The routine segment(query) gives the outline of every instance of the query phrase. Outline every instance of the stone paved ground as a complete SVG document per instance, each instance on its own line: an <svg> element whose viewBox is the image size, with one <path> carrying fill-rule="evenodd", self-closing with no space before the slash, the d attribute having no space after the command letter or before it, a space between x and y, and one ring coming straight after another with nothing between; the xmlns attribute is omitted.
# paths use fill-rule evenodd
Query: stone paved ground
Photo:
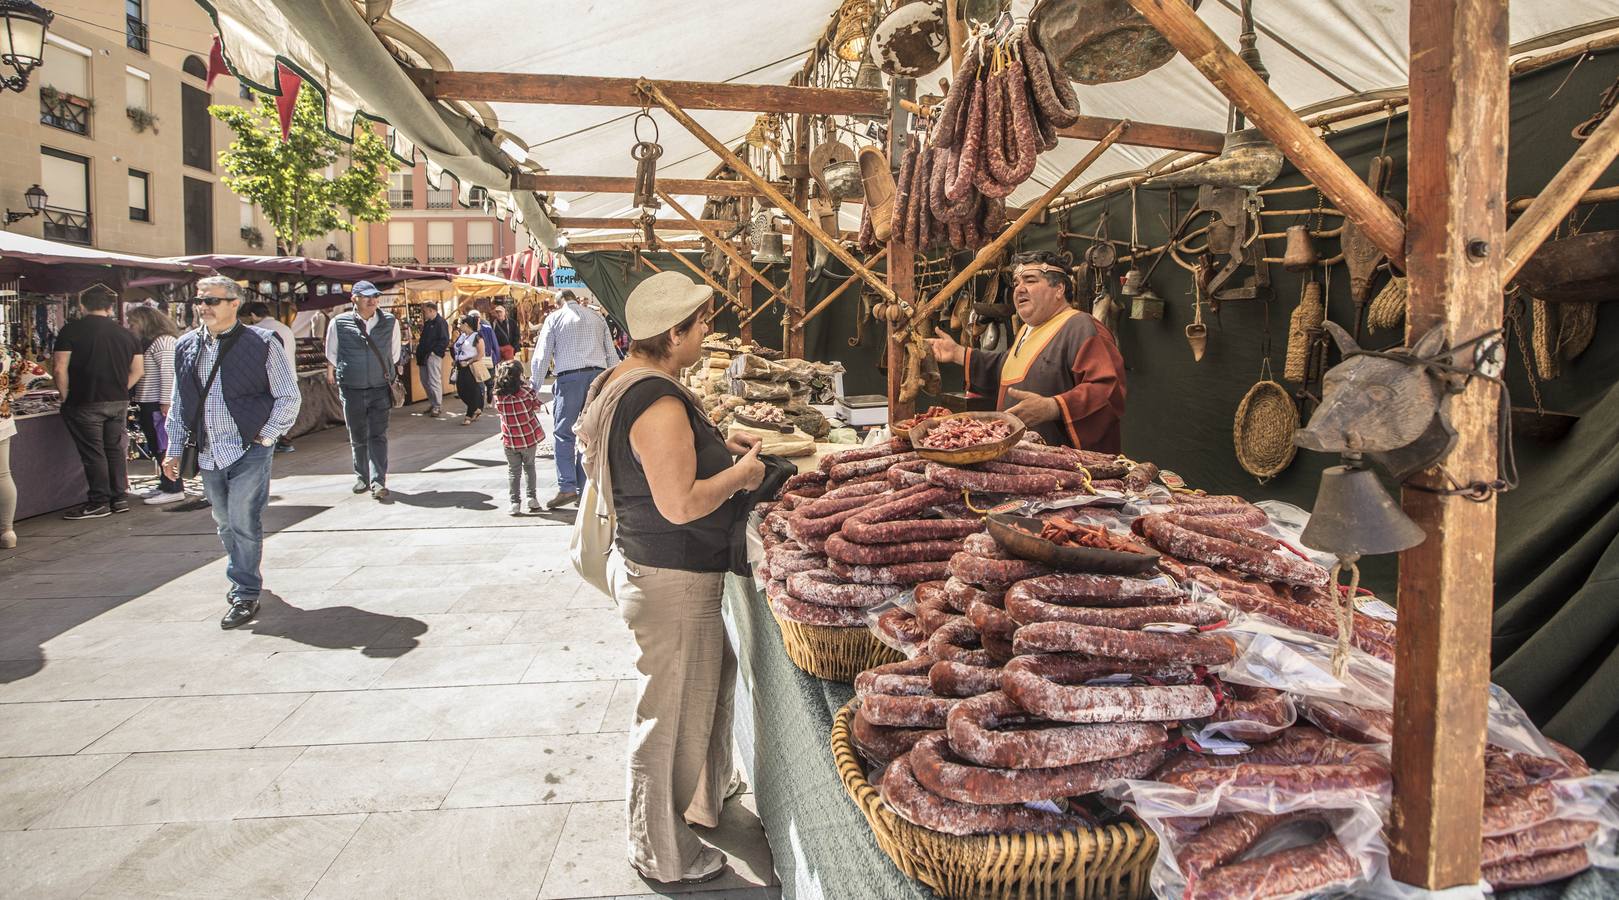
<svg viewBox="0 0 1619 900"><path fill-rule="evenodd" d="M624 753L633 700L633 644L610 601L582 584L566 565L567 516L511 518L505 512L505 469L493 416L462 428L458 418L427 420L415 406L393 415L391 503L354 495L344 435L338 428L299 440L297 453L278 456L266 524L266 594L258 620L234 632L222 632L223 555L207 509L136 506L130 514L82 523L44 516L19 523L20 549L0 552L0 896L23 898L237 897L242 898L582 898L655 893L624 861ZM731 855L733 873L700 888L705 899L778 897L769 852L749 795L730 805L721 826L706 836ZM541 460L542 499L555 490L549 460Z"/></svg>

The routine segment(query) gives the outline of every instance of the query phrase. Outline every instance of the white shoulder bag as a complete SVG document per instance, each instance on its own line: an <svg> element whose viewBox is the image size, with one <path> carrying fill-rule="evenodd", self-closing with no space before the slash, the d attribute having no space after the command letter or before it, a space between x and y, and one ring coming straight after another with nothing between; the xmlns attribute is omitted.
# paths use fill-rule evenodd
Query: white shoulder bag
<svg viewBox="0 0 1619 900"><path fill-rule="evenodd" d="M608 451L611 424L618 403L629 388L648 378L669 377L654 370L642 369L615 379L605 390L593 385L575 429L583 457L585 480L582 486L569 550L572 567L590 585L611 598L612 592L606 564L615 540L617 522L612 503L613 496Z"/></svg>

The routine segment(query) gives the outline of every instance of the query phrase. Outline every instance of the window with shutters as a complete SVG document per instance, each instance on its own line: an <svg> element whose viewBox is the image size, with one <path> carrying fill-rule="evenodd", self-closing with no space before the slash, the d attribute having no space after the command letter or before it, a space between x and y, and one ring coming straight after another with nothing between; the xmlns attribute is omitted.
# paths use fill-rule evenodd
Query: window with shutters
<svg viewBox="0 0 1619 900"><path fill-rule="evenodd" d="M125 0L126 12L126 47L142 53L149 53L149 34L145 16L145 5L144 0Z"/></svg>
<svg viewBox="0 0 1619 900"><path fill-rule="evenodd" d="M490 221L470 221L467 225L467 262L472 263L485 261L494 257L494 223Z"/></svg>
<svg viewBox="0 0 1619 900"><path fill-rule="evenodd" d="M397 209L410 209L413 205L413 173L407 172L393 172L389 174L389 181L388 200L390 208Z"/></svg>
<svg viewBox="0 0 1619 900"><path fill-rule="evenodd" d="M414 229L414 224L409 221L389 221L388 226L388 264L415 264L419 262L416 257Z"/></svg>
<svg viewBox="0 0 1619 900"><path fill-rule="evenodd" d="M427 235L428 239L427 256L427 263L434 265L448 265L456 263L453 232L453 223L448 221L435 221L428 223Z"/></svg>
<svg viewBox="0 0 1619 900"><path fill-rule="evenodd" d="M213 163L212 140L212 120L207 111L211 101L207 92L190 84L181 84L182 102L182 162L187 166L211 172Z"/></svg>
<svg viewBox="0 0 1619 900"><path fill-rule="evenodd" d="M132 221L151 222L150 203L150 177L148 173L133 169L128 169L129 216Z"/></svg>
<svg viewBox="0 0 1619 900"><path fill-rule="evenodd" d="M89 136L92 103L91 94L91 54L90 49L53 35L48 35L49 48L45 52L39 75L40 120L43 124L81 135Z"/></svg>
<svg viewBox="0 0 1619 900"><path fill-rule="evenodd" d="M47 239L86 245L91 243L91 202L89 160L85 157L52 148L41 147L41 185L47 194L47 205L42 214L44 221L44 235Z"/></svg>

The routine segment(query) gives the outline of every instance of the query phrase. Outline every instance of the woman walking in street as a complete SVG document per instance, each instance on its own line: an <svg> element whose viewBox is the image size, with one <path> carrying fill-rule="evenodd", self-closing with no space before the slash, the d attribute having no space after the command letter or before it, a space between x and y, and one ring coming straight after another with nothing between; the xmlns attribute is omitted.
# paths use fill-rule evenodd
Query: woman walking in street
<svg viewBox="0 0 1619 900"><path fill-rule="evenodd" d="M726 868L726 854L702 841L691 827L716 827L725 801L744 789L734 768L731 732L737 663L720 615L723 578L730 565L732 528L743 507L735 497L760 485L765 475L757 436L727 438L709 421L696 397L677 380L678 371L702 358L706 327L700 316L713 291L670 271L644 280L631 294L625 307L631 342L628 357L593 383L577 432L586 447L588 477L608 493L617 521L616 539L606 567L614 598L638 645L638 698L630 737L628 811L629 862L645 877L659 882L700 882L719 876Z"/></svg>
<svg viewBox="0 0 1619 900"><path fill-rule="evenodd" d="M458 335L453 346L453 356L456 368L456 385L458 395L466 407L466 414L462 424L469 425L482 414L484 406L484 381L488 380L488 362L487 349L478 331L478 320L469 315L458 320ZM485 377L478 378L480 370Z"/></svg>
<svg viewBox="0 0 1619 900"><path fill-rule="evenodd" d="M500 421L502 440L508 466L509 490L509 514L516 516L524 511L520 505L522 476L527 475L526 513L538 513L541 508L537 496L535 452L546 434L539 421L540 400L524 376L523 365L519 360L508 360L500 363L495 376L495 405Z"/></svg>
<svg viewBox="0 0 1619 900"><path fill-rule="evenodd" d="M149 452L158 464L159 485L141 495L147 505L160 505L185 500L184 483L164 474L160 463L166 451L166 421L173 389L175 366L175 346L181 331L172 318L156 308L142 305L131 309L127 315L128 326L143 348L143 374L132 390L132 395L139 408L139 424Z"/></svg>

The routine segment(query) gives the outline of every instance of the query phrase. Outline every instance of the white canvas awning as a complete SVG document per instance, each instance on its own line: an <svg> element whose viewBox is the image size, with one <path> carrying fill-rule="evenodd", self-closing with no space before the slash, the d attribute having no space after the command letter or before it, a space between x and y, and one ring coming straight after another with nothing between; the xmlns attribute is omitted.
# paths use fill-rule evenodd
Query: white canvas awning
<svg viewBox="0 0 1619 900"><path fill-rule="evenodd" d="M469 149L477 132L439 103L435 117L383 47L416 64L442 69L784 84L798 71L840 4L835 0L749 3L720 9L705 0L617 0L613 3L543 0L371 0L361 5L376 21L369 29L351 0L213 0L233 63L267 86L277 56L290 56L329 92L333 120L347 123L358 112L387 120L439 164L461 178L498 190L506 186L505 174L486 153ZM1258 0L1254 5L1259 45L1275 91L1296 110L1403 87L1407 83L1408 0ZM498 138L513 137L546 172L561 175L631 175L634 109L480 102L461 106ZM1086 114L1224 131L1228 102L1182 57L1131 82L1076 87ZM1511 39L1519 52L1619 26L1613 0L1512 0ZM660 110L654 112L664 150L659 176L702 179L719 161ZM1093 146L1089 141L1064 138L1058 148L1040 157L1034 176L1010 199L1019 206L1037 197ZM626 194L562 194L570 217L626 217L635 213ZM1165 155L1154 148L1115 146L1084 175L1087 180L1140 169ZM747 133L756 113L696 111L692 116L717 137L733 145ZM1198 14L1233 47L1240 30L1237 0L1204 0ZM534 219L538 203L514 195L512 202L528 221ZM934 91L942 70L918 80L920 92ZM1034 0L1014 0L1013 14L1026 15ZM529 229L550 247L553 235L544 227ZM679 197L695 214L705 198Z"/></svg>

